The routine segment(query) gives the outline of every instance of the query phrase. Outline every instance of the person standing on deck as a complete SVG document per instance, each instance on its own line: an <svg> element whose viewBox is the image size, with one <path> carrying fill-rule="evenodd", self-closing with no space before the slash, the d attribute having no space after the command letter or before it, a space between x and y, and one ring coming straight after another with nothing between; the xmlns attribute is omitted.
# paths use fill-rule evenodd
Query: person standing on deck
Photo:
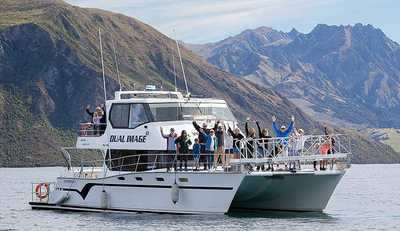
<svg viewBox="0 0 400 231"><path fill-rule="evenodd" d="M278 129L276 122L276 118L274 115L272 118L273 124L272 122L272 127L277 138L288 138L291 133L292 133L294 126L295 117L292 114L291 119L291 121L287 129L285 125L281 125L280 129L279 127Z"/></svg>
<svg viewBox="0 0 400 231"><path fill-rule="evenodd" d="M247 118L246 121L245 126L246 136L248 139L247 138L247 143L246 145L248 153L248 157L246 158L253 158L254 154L256 150L255 147L255 143L253 139L256 139L256 132L255 128L251 127L249 129L248 124L248 123L250 120L250 118Z"/></svg>
<svg viewBox="0 0 400 231"><path fill-rule="evenodd" d="M276 116L273 116L272 118L273 124L272 122L272 127L276 136L277 140L278 139L277 143L278 141L277 147L281 146L281 150L280 151L286 156L288 156L288 139L290 134L292 133L294 126L295 117L292 114L291 119L291 121L287 128L286 127L285 125L281 125L281 126L279 129L276 123ZM287 164L285 164L285 168L287 168ZM279 152L276 152L276 156L278 153Z"/></svg>
<svg viewBox="0 0 400 231"><path fill-rule="evenodd" d="M206 153L206 135L210 133L210 129L207 128L207 124L205 123L202 124L202 127L199 126L196 121L193 121L192 123L194 127L199 134L198 136L200 147L200 152L202 153ZM203 162L204 166L204 170L208 169L207 168L207 161L208 163L207 156L205 155L200 155L200 162Z"/></svg>
<svg viewBox="0 0 400 231"><path fill-rule="evenodd" d="M265 128L261 129L261 128L258 121L256 121L257 129L258 127L259 138L263 144L263 147L261 147L262 151L261 152L263 155L263 157L269 156L267 157L272 158L272 156L269 145L270 141L271 138L272 140L272 136L269 135L269 132L267 128ZM269 162L267 170L271 170L271 168L273 172L273 164L272 166ZM261 170L264 170L264 163L261 167ZM256 166L258 171L260 166ZM269 155L266 155L267 154Z"/></svg>
<svg viewBox="0 0 400 231"><path fill-rule="evenodd" d="M193 158L195 162L195 167L194 171L197 171L199 168L200 150L201 146L200 147L199 140L198 138L195 138L192 152L193 154Z"/></svg>
<svg viewBox="0 0 400 231"><path fill-rule="evenodd" d="M239 128L235 128L233 131L230 126L229 128L228 126L228 130L229 134L233 137L233 146L232 144L234 156L235 159L239 159L240 157L240 142L243 138L244 140L244 135L240 133L240 129Z"/></svg>
<svg viewBox="0 0 400 231"><path fill-rule="evenodd" d="M98 120L98 125L99 135L103 134L105 132L107 120L106 119L106 110L104 104L100 104L100 105L96 107L95 111L93 112L90 111L90 105L87 105L86 110L85 110L87 114L91 117L91 122L93 122L94 113L97 111L98 113L96 114L101 114L101 117L99 121Z"/></svg>
<svg viewBox="0 0 400 231"><path fill-rule="evenodd" d="M224 125L219 121L217 121L214 126L215 134L217 142L216 147L217 145L217 152L216 150L217 156L216 154L215 164L218 165L218 160L221 159L221 164L222 162L223 167L226 167L226 157L224 148L225 142L225 132Z"/></svg>
<svg viewBox="0 0 400 231"><path fill-rule="evenodd" d="M187 163L189 151L189 147L192 143L187 134L186 130L182 130L181 136L179 137L175 140L175 144L177 145L177 154L180 165L179 170L182 171L182 162L184 162L185 167L185 171L187 171ZM176 168L176 163L175 165L175 170Z"/></svg>
<svg viewBox="0 0 400 231"><path fill-rule="evenodd" d="M167 171L171 170L170 169L170 164L174 158L173 159L173 154L177 153L176 152L176 148L175 141L177 137L177 135L174 128L170 128L170 133L168 134L164 134L163 129L164 128L160 127L161 136L166 139L167 139L167 159L166 157L167 165ZM164 161L165 160L161 161L164 162Z"/></svg>

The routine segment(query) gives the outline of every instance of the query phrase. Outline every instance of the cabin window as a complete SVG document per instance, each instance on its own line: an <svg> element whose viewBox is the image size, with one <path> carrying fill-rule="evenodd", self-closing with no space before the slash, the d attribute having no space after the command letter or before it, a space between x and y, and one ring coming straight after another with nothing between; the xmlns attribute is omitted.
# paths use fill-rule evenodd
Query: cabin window
<svg viewBox="0 0 400 231"><path fill-rule="evenodd" d="M188 182L188 178L182 177L183 178L179 178L179 181L184 183L187 182Z"/></svg>
<svg viewBox="0 0 400 231"><path fill-rule="evenodd" d="M128 104L113 104L111 108L110 115L110 121L114 129L115 128L128 128L129 122L129 111L130 105Z"/></svg>
<svg viewBox="0 0 400 231"><path fill-rule="evenodd" d="M154 121L175 121L180 120L180 114L179 105L176 103L166 103L162 104L149 104L150 110L153 116Z"/></svg>
<svg viewBox="0 0 400 231"><path fill-rule="evenodd" d="M202 116L214 119L228 121L236 121L235 117L227 106L226 104L215 104L195 103L183 103L182 106L182 116L184 120L193 120L195 117Z"/></svg>
<svg viewBox="0 0 400 231"><path fill-rule="evenodd" d="M149 120L146 114L146 111L143 104L131 104L130 107L130 115L129 124L129 128L134 128L142 124L149 122Z"/></svg>
<svg viewBox="0 0 400 231"><path fill-rule="evenodd" d="M136 177L134 178L138 181L143 181L143 178L141 177Z"/></svg>
<svg viewBox="0 0 400 231"><path fill-rule="evenodd" d="M160 177L157 177L156 180L159 181L164 181L164 178Z"/></svg>

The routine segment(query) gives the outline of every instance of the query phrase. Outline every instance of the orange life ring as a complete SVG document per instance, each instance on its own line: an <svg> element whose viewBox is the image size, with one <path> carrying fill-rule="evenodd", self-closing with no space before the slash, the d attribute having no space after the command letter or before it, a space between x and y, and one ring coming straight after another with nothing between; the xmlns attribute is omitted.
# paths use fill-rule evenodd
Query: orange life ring
<svg viewBox="0 0 400 231"><path fill-rule="evenodd" d="M49 193L49 185L46 183L41 183L36 185L35 190L36 195L39 199L43 199L47 197Z"/></svg>

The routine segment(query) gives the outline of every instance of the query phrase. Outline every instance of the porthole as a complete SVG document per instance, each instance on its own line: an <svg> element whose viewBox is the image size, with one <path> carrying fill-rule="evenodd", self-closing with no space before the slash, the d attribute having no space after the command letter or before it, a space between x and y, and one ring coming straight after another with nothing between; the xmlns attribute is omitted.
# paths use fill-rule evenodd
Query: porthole
<svg viewBox="0 0 400 231"><path fill-rule="evenodd" d="M143 178L141 177L136 177L134 178L138 181L143 181Z"/></svg>
<svg viewBox="0 0 400 231"><path fill-rule="evenodd" d="M118 180L125 180L125 177L118 177Z"/></svg>
<svg viewBox="0 0 400 231"><path fill-rule="evenodd" d="M164 178L160 177L157 177L156 180L159 181L164 181Z"/></svg>
<svg viewBox="0 0 400 231"><path fill-rule="evenodd" d="M179 182L185 182L183 183L188 182L188 178L182 178L184 177L180 178L179 177Z"/></svg>

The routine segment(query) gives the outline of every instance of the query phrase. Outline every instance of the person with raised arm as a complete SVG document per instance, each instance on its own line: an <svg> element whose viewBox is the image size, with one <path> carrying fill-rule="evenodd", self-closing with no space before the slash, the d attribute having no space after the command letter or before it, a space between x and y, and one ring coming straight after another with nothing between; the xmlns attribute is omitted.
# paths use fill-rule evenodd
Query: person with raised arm
<svg viewBox="0 0 400 231"><path fill-rule="evenodd" d="M256 130L252 127L248 128L248 123L250 120L249 116L246 120L245 126L246 136L246 142L247 154L248 154L247 158L253 158L256 150L255 147L255 143L254 139L256 139ZM253 169L251 165L249 167L251 171Z"/></svg>
<svg viewBox="0 0 400 231"><path fill-rule="evenodd" d="M273 124L272 122L272 127L277 139L278 139L275 148L275 155L277 155L281 153L283 153L283 155L288 156L288 143L289 135L293 132L294 126L295 117L292 115L291 117L291 121L287 128L285 125L281 125L279 129L276 123L276 115L272 117ZM285 169L287 169L287 164L285 164Z"/></svg>
<svg viewBox="0 0 400 231"><path fill-rule="evenodd" d="M204 166L204 170L206 170L208 165L207 164L208 161L209 163L208 156L203 154L207 152L206 148L207 138L206 136L209 135L210 131L211 130L206 127L208 127L206 123L203 123L201 128L196 121L193 121L192 123L197 132L199 133L198 136L200 146L200 150L201 154L200 153L200 158L199 162L203 162Z"/></svg>
<svg viewBox="0 0 400 231"><path fill-rule="evenodd" d="M244 135L240 133L240 129L236 127L233 131L229 125L228 127L228 133L232 136L233 140L233 146L232 144L233 149L232 151L234 155L235 160L236 159L240 158L240 151L241 145L240 147L240 142L244 137Z"/></svg>
<svg viewBox="0 0 400 231"><path fill-rule="evenodd" d="M95 114L96 111L97 113L97 115L101 115L99 120L98 121L97 125L96 134L98 131L98 135L102 135L105 131L106 127L106 121L107 123L106 116L106 110L104 106L104 104L100 104L100 105L96 107L94 112L91 112L90 109L90 105L87 105L85 112L91 117L91 121L93 124L93 118Z"/></svg>
<svg viewBox="0 0 400 231"><path fill-rule="evenodd" d="M288 138L291 133L292 133L294 126L295 117L292 114L291 119L291 121L288 126L287 129L285 125L281 125L279 129L276 123L276 116L273 116L272 118L273 124L272 122L272 127L277 138Z"/></svg>
<svg viewBox="0 0 400 231"><path fill-rule="evenodd" d="M218 120L215 124L214 129L217 143L216 144L217 149L214 161L214 164L218 165L218 160L220 159L223 167L226 167L226 157L224 148L225 142L225 129L223 123L219 121Z"/></svg>
<svg viewBox="0 0 400 231"><path fill-rule="evenodd" d="M177 135L174 128L170 128L170 133L166 134L163 131L163 127L160 126L160 130L161 134L162 137L167 140L167 146L166 148L167 152L167 156L166 160L167 164L167 171L171 170L170 169L170 163L172 162L173 158L173 154L177 153L176 152L176 148L175 141L177 137ZM163 160L162 162L164 162Z"/></svg>
<svg viewBox="0 0 400 231"><path fill-rule="evenodd" d="M263 145L263 146L259 148L261 149L260 151L263 155L263 157L267 156L270 158L272 158L272 154L269 145L270 147L270 142L272 138L273 137L269 135L269 130L266 128L261 129L261 128L258 121L256 121L257 129L258 127L259 138L260 138ZM273 172L273 164L272 166L269 162L267 170L272 170ZM261 167L261 170L264 171L264 163ZM260 166L256 166L258 171Z"/></svg>

